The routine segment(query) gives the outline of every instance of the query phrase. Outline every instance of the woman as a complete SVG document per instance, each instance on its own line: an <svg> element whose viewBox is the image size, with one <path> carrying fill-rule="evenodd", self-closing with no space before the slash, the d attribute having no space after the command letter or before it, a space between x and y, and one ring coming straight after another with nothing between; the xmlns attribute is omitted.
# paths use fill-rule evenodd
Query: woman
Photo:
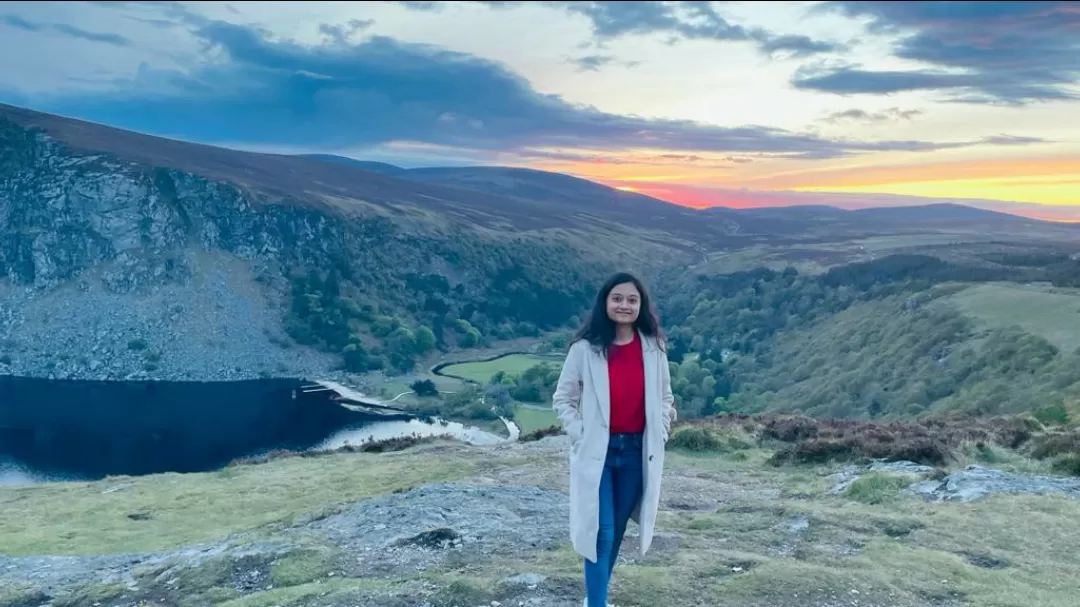
<svg viewBox="0 0 1080 607"><path fill-rule="evenodd" d="M570 531L574 549L583 557L586 592L585 607L606 607L609 583L630 518L640 525L640 555L644 556L651 544L659 501L665 444L675 415L668 362L656 311L642 282L630 273L617 273L601 287L590 314L570 345L553 398L553 405L570 440Z"/></svg>

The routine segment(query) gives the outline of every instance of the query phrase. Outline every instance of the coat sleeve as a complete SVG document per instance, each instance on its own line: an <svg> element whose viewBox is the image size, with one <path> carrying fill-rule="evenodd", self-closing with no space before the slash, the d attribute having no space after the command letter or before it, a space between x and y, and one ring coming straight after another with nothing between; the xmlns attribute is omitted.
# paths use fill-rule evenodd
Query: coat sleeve
<svg viewBox="0 0 1080 607"><path fill-rule="evenodd" d="M570 348L563 365L553 396L553 407L562 424L564 430L574 443L583 437L583 422L581 416L580 408L584 359L582 355L581 341Z"/></svg>
<svg viewBox="0 0 1080 607"><path fill-rule="evenodd" d="M666 352L661 351L661 361L662 412L662 416L664 427L664 438L665 443L669 437L672 423L677 418L677 413L674 407L674 397L671 385L670 366Z"/></svg>

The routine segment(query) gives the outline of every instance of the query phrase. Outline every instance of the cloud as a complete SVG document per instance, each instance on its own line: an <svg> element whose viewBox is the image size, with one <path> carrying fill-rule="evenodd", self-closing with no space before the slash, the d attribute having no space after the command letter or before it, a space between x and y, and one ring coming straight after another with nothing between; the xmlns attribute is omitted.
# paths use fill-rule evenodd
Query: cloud
<svg viewBox="0 0 1080 607"><path fill-rule="evenodd" d="M782 53L796 58L844 50L845 46L837 43L813 40L803 35L776 35L760 28L748 28L731 23L719 14L711 2L698 0L676 1L637 0L633 1L575 1L528 2L528 4L540 4L586 18L591 25L593 35L597 42L602 43L627 36L662 34L672 43L682 40L703 40L756 42L760 51L771 56ZM433 11L442 10L449 2L430 2L403 1L397 3L412 10ZM526 5L521 1L488 1L470 3L484 5L496 9L508 9Z"/></svg>
<svg viewBox="0 0 1080 607"><path fill-rule="evenodd" d="M914 109L904 110L895 107L876 112L868 112L864 110L855 108L830 114L821 120L825 122L835 124L847 122L856 122L868 124L898 121L905 120L909 121L923 114L923 110Z"/></svg>
<svg viewBox="0 0 1080 607"><path fill-rule="evenodd" d="M40 23L32 22L15 15L1 15L0 24L19 29L32 32L44 32L48 31L55 32L74 38L114 45L114 46L127 47L132 45L131 40L120 35L91 32L68 24Z"/></svg>
<svg viewBox="0 0 1080 607"><path fill-rule="evenodd" d="M882 94L921 90L944 92L950 101L968 103L1019 105L1042 101L1080 99L1080 9L1076 2L938 2L930 1L888 2L833 1L816 6L813 10L831 12L869 21L869 31L873 34L896 37L893 54L900 59L927 64L927 68L891 71L865 70L856 65L831 68L810 68L797 73L792 82L796 88L844 94Z"/></svg>
<svg viewBox="0 0 1080 607"><path fill-rule="evenodd" d="M602 67L609 64L615 60L615 57L610 55L590 55L568 60L578 66L579 71L597 71Z"/></svg>
<svg viewBox="0 0 1080 607"><path fill-rule="evenodd" d="M46 29L44 25L37 24L30 22L15 15L4 15L0 17L0 22L11 27L22 29L26 31L37 32Z"/></svg>
<svg viewBox="0 0 1080 607"><path fill-rule="evenodd" d="M610 65L621 65L628 68L637 66L640 63L636 61L622 61L611 55L601 55L595 54L574 58L568 59L568 62L577 66L579 72L592 71L598 71L603 67Z"/></svg>
<svg viewBox="0 0 1080 607"><path fill-rule="evenodd" d="M429 45L405 42L374 35L358 43L342 38L310 46L267 37L257 29L220 21L193 19L186 25L204 47L207 60L185 72L152 69L144 65L135 78L115 82L110 90L34 98L35 108L154 134L219 144L350 149L411 142L464 150L519 153L534 149L588 149L603 152L650 149L662 152L699 152L791 158L833 158L874 151L927 151L996 143L992 141L933 142L840 140L760 126L722 127L685 120L663 120L613 114L536 91L529 82L500 63Z"/></svg>
<svg viewBox="0 0 1080 607"><path fill-rule="evenodd" d="M590 153L583 151L574 151L531 150L517 155L517 159L523 161L540 161L553 160L578 164L611 165L693 166L697 168L730 170L734 164L752 163L754 159L738 156L714 157L691 154L666 153L662 154L631 154L611 155Z"/></svg>
<svg viewBox="0 0 1080 607"><path fill-rule="evenodd" d="M374 20L369 20L352 19L347 24L343 25L320 24L319 31L321 34L332 42L339 44L346 44L351 38L355 34L374 25Z"/></svg>

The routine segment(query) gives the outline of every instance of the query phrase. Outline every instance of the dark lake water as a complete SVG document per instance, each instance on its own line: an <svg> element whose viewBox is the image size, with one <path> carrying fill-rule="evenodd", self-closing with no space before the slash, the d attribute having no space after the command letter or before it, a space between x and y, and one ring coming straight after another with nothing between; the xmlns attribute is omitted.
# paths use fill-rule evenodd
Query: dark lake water
<svg viewBox="0 0 1080 607"><path fill-rule="evenodd" d="M446 434L471 444L493 444L507 439L476 427L440 420L422 420L401 412L375 412L337 403L329 391L310 390L310 382L291 379L274 379L227 382L146 382L59 380L0 376L0 485L22 485L53 481L98 479L110 475L140 475L167 472L198 472L219 469L235 459L276 450L318 451L398 437ZM511 440L516 438L516 427L510 427Z"/></svg>

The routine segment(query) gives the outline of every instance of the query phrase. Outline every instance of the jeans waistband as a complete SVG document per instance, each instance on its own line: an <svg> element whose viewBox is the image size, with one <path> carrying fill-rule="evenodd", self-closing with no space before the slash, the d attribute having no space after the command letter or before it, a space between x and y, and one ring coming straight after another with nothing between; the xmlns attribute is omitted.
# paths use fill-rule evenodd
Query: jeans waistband
<svg viewBox="0 0 1080 607"><path fill-rule="evenodd" d="M609 435L609 449L617 449L621 450L634 449L640 450L643 446L644 438L644 433L613 433Z"/></svg>

